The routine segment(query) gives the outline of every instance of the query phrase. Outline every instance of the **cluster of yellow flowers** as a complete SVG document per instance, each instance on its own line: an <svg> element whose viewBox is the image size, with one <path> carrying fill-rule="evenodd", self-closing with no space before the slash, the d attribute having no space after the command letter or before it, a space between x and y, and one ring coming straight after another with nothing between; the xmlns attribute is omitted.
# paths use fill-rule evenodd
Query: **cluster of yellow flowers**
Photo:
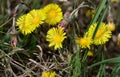
<svg viewBox="0 0 120 77"><path fill-rule="evenodd" d="M82 37L76 39L76 43L80 45L81 48L89 48L90 50L90 45L92 44L96 45L105 44L109 39L110 38L111 38L112 33L108 26L106 25L108 24L102 23L101 24L98 29L96 33L94 38L93 39L93 35L95 31L95 29L97 25L97 23L94 24L92 24L89 28L87 32L85 33L84 37L80 38Z"/></svg>
<svg viewBox="0 0 120 77"><path fill-rule="evenodd" d="M45 22L51 25L54 25L61 21L61 20L63 17L63 15L60 7L56 4L49 4L43 8L39 9L34 9L32 10L28 13L23 15L18 18L16 24L19 28L19 29L22 33L26 35L31 33L32 32L38 27Z"/></svg>
<svg viewBox="0 0 120 77"><path fill-rule="evenodd" d="M61 8L56 4L48 4L48 5L41 9L32 10L28 13L23 15L18 18L16 24L21 32L22 34L26 35L31 33L38 27L45 22L49 24L50 25L54 25L61 21L63 18L63 16ZM62 48L62 43L66 37L65 35L67 34L65 33L63 28L61 27L54 28L54 27L48 30L46 38L49 43L50 41L49 47L54 46L54 49Z"/></svg>
<svg viewBox="0 0 120 77"><path fill-rule="evenodd" d="M34 9L32 10L28 13L23 15L19 18L17 20L16 24L21 32L26 35L31 33L32 32L42 24L45 22L49 24L50 25L54 25L61 21L63 18L63 16L61 8L56 4L48 4L48 5L41 9ZM112 32L115 28L114 29L114 24L109 24L101 23L100 27L99 28L96 33L95 37L93 39L93 35L95 31L95 29L97 25L97 23L95 23L90 26L88 31L86 32L84 36L79 38L75 39L76 43L80 45L82 49L83 48L89 48L90 50L90 45L93 44L98 45L106 43L109 39L110 37L111 39L111 30ZM49 47L55 46L54 47L55 50L61 48L62 48L62 43L66 37L66 33L64 32L64 28L63 28L59 26L55 27L52 27L52 28L48 30L46 37L46 39L49 43ZM88 12L88 16L91 11L93 16L94 15L94 11L93 10L89 11Z"/></svg>

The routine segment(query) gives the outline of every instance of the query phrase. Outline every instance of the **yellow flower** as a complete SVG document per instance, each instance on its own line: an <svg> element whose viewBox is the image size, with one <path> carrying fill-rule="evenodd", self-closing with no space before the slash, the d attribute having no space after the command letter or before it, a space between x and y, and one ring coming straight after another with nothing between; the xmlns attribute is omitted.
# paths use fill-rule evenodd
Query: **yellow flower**
<svg viewBox="0 0 120 77"><path fill-rule="evenodd" d="M109 30L111 31L115 31L115 24L113 23L108 23L107 25Z"/></svg>
<svg viewBox="0 0 120 77"><path fill-rule="evenodd" d="M46 37L47 41L49 41L50 42L49 47L55 46L54 47L55 50L61 48L62 48L62 43L66 37L65 35L67 34L65 33L63 28L61 27L57 27L59 28L52 28L47 32L47 36Z"/></svg>
<svg viewBox="0 0 120 77"><path fill-rule="evenodd" d="M32 32L38 27L39 27L40 24L45 23L42 21L44 21L46 17L45 13L41 10L33 10L31 11L27 14L23 15L19 18L18 18L16 23L22 33L26 35L31 33Z"/></svg>
<svg viewBox="0 0 120 77"><path fill-rule="evenodd" d="M29 34L35 30L35 27L30 24L31 23L27 21L30 15L28 14L27 14L20 16L17 20L16 24L19 28L19 29L22 33L26 35L27 34Z"/></svg>
<svg viewBox="0 0 120 77"><path fill-rule="evenodd" d="M92 51L88 51L87 56L91 56L92 57L94 55Z"/></svg>
<svg viewBox="0 0 120 77"><path fill-rule="evenodd" d="M90 50L90 46L92 42L91 38L87 37L82 37L84 38L77 38L75 41L76 43L80 45L81 48L89 48Z"/></svg>
<svg viewBox="0 0 120 77"><path fill-rule="evenodd" d="M35 28L39 27L40 24L43 24L45 19L46 19L46 15L42 9L38 10L33 10L28 13L29 14L30 14L29 18L27 20L31 25L32 26L36 27Z"/></svg>
<svg viewBox="0 0 120 77"><path fill-rule="evenodd" d="M55 77L56 76L56 72L53 72L45 71L43 72L42 73L42 77Z"/></svg>
<svg viewBox="0 0 120 77"><path fill-rule="evenodd" d="M44 7L44 10L46 14L47 19L46 17L46 22L51 25L54 25L61 21L62 18L63 20L63 15L60 7L56 4L48 4L48 5Z"/></svg>
<svg viewBox="0 0 120 77"><path fill-rule="evenodd" d="M109 39L110 38L111 38L112 33L111 32L108 28L105 23L101 23L101 25L99 27L93 40L93 43L96 45L102 44L106 43ZM97 25L97 23L96 23L92 25L91 25L87 33L86 32L87 37L91 37L91 39L93 35L96 27Z"/></svg>
<svg viewBox="0 0 120 77"><path fill-rule="evenodd" d="M95 10L87 10L85 14L87 16L85 17L89 17L93 18L95 13Z"/></svg>
<svg viewBox="0 0 120 77"><path fill-rule="evenodd" d="M118 2L120 0L111 0L111 2Z"/></svg>

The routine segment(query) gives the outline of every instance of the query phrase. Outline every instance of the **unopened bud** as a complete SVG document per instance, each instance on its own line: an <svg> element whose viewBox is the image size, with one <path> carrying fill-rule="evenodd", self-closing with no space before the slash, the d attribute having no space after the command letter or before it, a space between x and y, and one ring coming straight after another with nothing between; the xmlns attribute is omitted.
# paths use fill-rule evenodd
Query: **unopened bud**
<svg viewBox="0 0 120 77"><path fill-rule="evenodd" d="M13 36L13 33L10 37L10 43L12 47L12 48L16 48L17 42L18 42L17 39L17 35L15 33Z"/></svg>
<svg viewBox="0 0 120 77"><path fill-rule="evenodd" d="M120 45L120 32L117 37L117 45Z"/></svg>
<svg viewBox="0 0 120 77"><path fill-rule="evenodd" d="M115 31L115 24L113 23L108 23L107 25L109 30L111 31Z"/></svg>
<svg viewBox="0 0 120 77"><path fill-rule="evenodd" d="M63 28L64 29L66 29L68 24L69 23L65 20L63 20L57 25Z"/></svg>

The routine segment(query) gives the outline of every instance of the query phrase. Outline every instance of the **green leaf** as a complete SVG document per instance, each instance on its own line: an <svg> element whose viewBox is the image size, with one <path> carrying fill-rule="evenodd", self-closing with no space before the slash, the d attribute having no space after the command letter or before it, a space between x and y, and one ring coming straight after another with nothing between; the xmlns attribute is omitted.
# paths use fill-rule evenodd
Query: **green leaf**
<svg viewBox="0 0 120 77"><path fill-rule="evenodd" d="M101 12L104 7L107 0L101 0L101 1L97 9L93 19L92 20L90 24L90 25L96 22Z"/></svg>
<svg viewBox="0 0 120 77"><path fill-rule="evenodd" d="M109 2L106 6L106 7L103 12L102 14L101 12L101 15L99 19L96 27L92 37L94 39L95 36L97 31L99 28L99 27L103 20L108 10L109 4Z"/></svg>
<svg viewBox="0 0 120 77"><path fill-rule="evenodd" d="M101 64L112 63L120 63L120 57L116 57L118 58L113 58L104 60L93 64L88 67L88 69L92 68Z"/></svg>
<svg viewBox="0 0 120 77"><path fill-rule="evenodd" d="M111 75L111 77L118 77L118 74L120 77L120 64L117 64L113 69Z"/></svg>

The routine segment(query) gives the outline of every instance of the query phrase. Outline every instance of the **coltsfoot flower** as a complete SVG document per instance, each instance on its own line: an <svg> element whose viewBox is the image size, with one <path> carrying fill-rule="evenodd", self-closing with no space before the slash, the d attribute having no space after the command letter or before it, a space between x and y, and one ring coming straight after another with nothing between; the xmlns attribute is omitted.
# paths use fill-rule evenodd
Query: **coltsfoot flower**
<svg viewBox="0 0 120 77"><path fill-rule="evenodd" d="M95 10L87 10L85 14L87 16L85 17L89 17L93 18L95 13Z"/></svg>
<svg viewBox="0 0 120 77"><path fill-rule="evenodd" d="M46 14L46 22L51 25L54 25L61 21L62 18L63 20L63 16L61 8L56 4L48 4L48 5L44 7L44 11Z"/></svg>
<svg viewBox="0 0 120 77"><path fill-rule="evenodd" d="M54 48L55 50L61 48L62 48L62 43L66 37L65 35L67 34L65 33L63 28L61 27L57 27L59 28L51 28L47 33L46 40L50 43L49 46L50 47L54 46Z"/></svg>
<svg viewBox="0 0 120 77"><path fill-rule="evenodd" d="M56 72L54 71L55 72L45 71L43 72L42 73L42 77L55 77L56 76Z"/></svg>
<svg viewBox="0 0 120 77"><path fill-rule="evenodd" d="M32 10L27 14L25 14L19 17L17 20L16 24L21 32L26 35L31 33L32 32L38 27L39 27L39 25L44 23L44 21L46 18L46 17L45 13L41 10Z"/></svg>
<svg viewBox="0 0 120 77"><path fill-rule="evenodd" d="M82 37L78 38L74 41L82 48L89 48L90 50L90 46L92 42L91 38L87 37Z"/></svg>
<svg viewBox="0 0 120 77"><path fill-rule="evenodd" d="M98 29L94 38L93 39L93 44L97 45L104 44L108 41L109 41L109 37L110 39L112 34L111 32L108 28L108 27L105 23L101 23L101 24ZM92 38L96 27L97 25L97 23L93 24L92 24L89 29L87 33L86 32L87 37L91 37Z"/></svg>
<svg viewBox="0 0 120 77"><path fill-rule="evenodd" d="M93 57L94 55L95 54L91 51L88 51L87 56L89 56Z"/></svg>
<svg viewBox="0 0 120 77"><path fill-rule="evenodd" d="M43 24L45 19L46 19L46 15L42 9L38 9L40 10L31 10L28 14L30 15L28 19L26 20L32 25L30 26L34 26L36 28L40 26L40 24Z"/></svg>
<svg viewBox="0 0 120 77"><path fill-rule="evenodd" d="M21 33L26 35L29 34L35 30L35 27L31 25L29 21L28 22L30 15L29 14L25 14L21 16L17 19L17 20L16 24L21 32Z"/></svg>
<svg viewBox="0 0 120 77"><path fill-rule="evenodd" d="M111 2L119 2L119 0L111 0Z"/></svg>
<svg viewBox="0 0 120 77"><path fill-rule="evenodd" d="M109 30L111 31L115 31L115 24L113 23L108 23L107 25Z"/></svg>

